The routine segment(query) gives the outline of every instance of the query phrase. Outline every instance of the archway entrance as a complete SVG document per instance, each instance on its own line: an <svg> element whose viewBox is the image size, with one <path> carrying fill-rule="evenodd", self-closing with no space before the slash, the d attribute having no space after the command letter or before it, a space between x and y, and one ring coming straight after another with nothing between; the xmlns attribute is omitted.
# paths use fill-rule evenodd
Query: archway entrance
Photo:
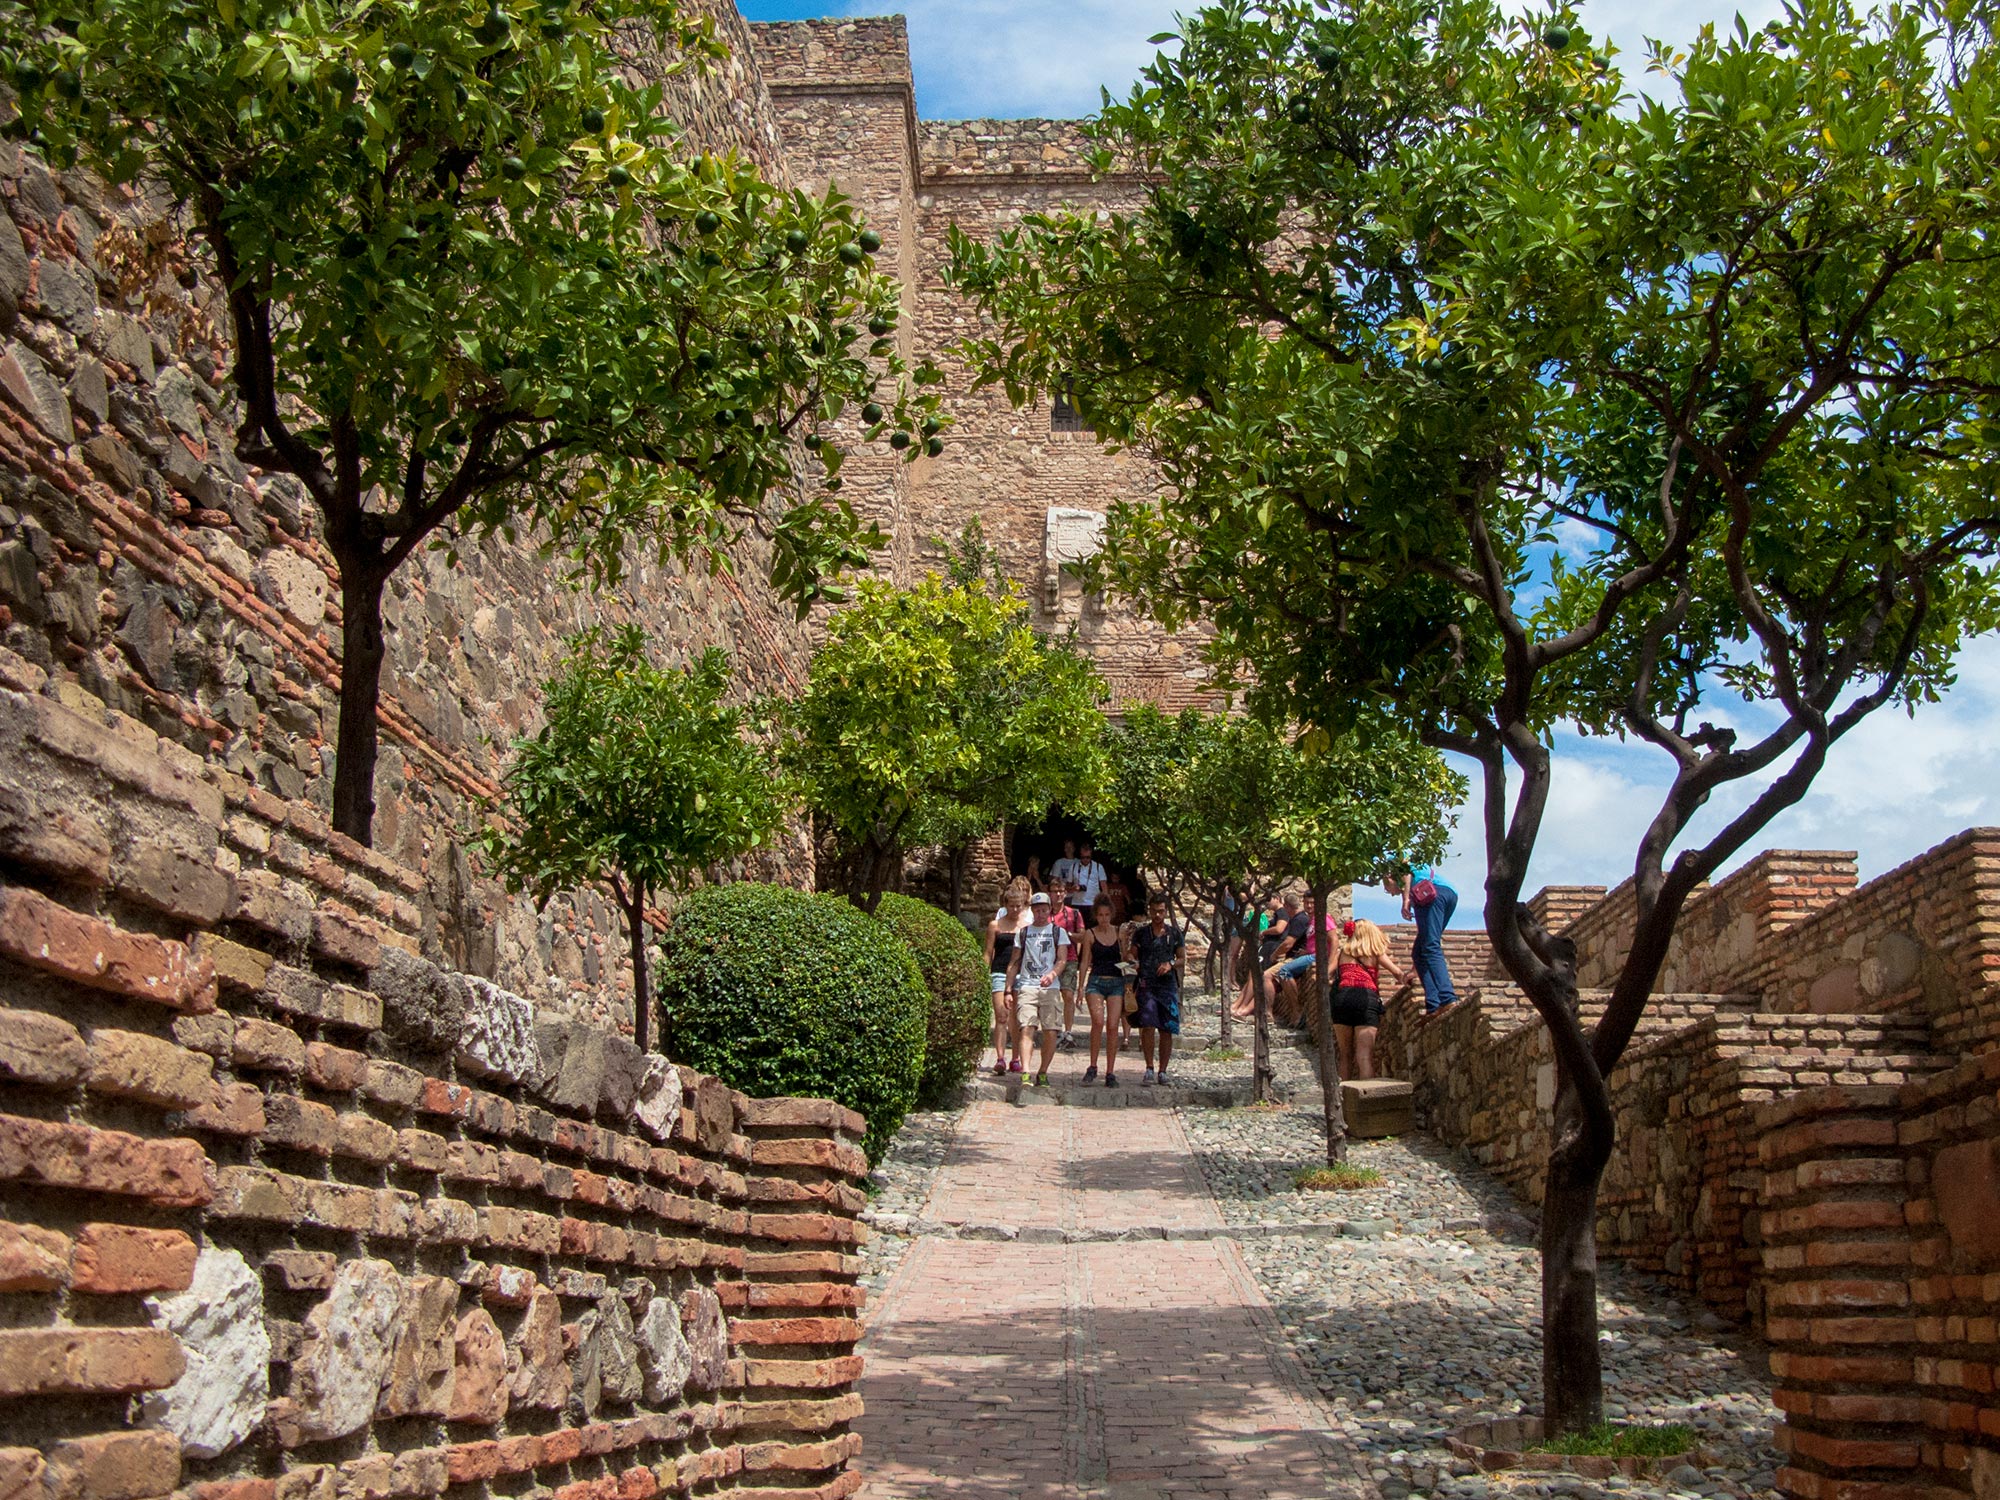
<svg viewBox="0 0 2000 1500"><path fill-rule="evenodd" d="M1038 825L1016 824L1010 831L1008 850L1010 872L1014 875L1028 875L1032 860L1044 884L1057 860L1064 855L1066 841L1076 844L1095 838L1088 823L1057 805L1050 808ZM1117 860L1098 847L1094 855L1110 874L1123 880L1129 894L1128 917L1142 913L1147 887L1138 869Z"/></svg>

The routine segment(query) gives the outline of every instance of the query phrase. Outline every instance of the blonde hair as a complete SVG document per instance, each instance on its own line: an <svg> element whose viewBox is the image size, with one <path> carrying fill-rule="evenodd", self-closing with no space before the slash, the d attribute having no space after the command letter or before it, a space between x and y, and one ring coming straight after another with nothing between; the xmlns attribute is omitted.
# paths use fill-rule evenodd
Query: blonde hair
<svg viewBox="0 0 2000 1500"><path fill-rule="evenodd" d="M1353 925L1353 933L1342 940L1343 957L1349 957L1360 962L1378 962L1389 955L1390 945L1387 935L1378 925L1367 919L1357 919Z"/></svg>
<svg viewBox="0 0 2000 1500"><path fill-rule="evenodd" d="M1004 892L1004 904L1010 914L1028 904L1032 889L1030 883L1025 876L1016 876L1007 885Z"/></svg>

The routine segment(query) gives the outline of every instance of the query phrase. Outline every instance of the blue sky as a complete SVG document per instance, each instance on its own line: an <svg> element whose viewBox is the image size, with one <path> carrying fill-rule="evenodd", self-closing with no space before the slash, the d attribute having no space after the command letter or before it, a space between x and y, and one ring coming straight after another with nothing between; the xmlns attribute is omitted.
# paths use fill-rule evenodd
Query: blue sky
<svg viewBox="0 0 2000 1500"><path fill-rule="evenodd" d="M794 3L790 0L742 0L741 9L753 21L901 12L909 18L919 111L927 118L1074 116L1095 110L1101 86L1123 94L1150 53L1146 37L1172 28L1174 14L1199 7L1190 0L903 0L850 0L846 3ZM1647 35L1680 38L1707 20L1728 21L1738 8L1691 0L1583 0L1578 13L1592 35L1608 35L1636 60ZM1777 0L1754 0L1740 8L1754 26L1778 14Z"/></svg>
<svg viewBox="0 0 2000 1500"><path fill-rule="evenodd" d="M1098 104L1100 86L1122 95L1151 51L1145 38L1171 27L1174 13L1191 7L1168 0L910 0L905 4L804 4L749 0L742 10L754 21L901 11L909 18L919 109L926 118L1087 114ZM1963 658L1959 687L1942 702L1914 715L1882 711L1836 748L1805 801L1776 820L1748 854L1767 847L1851 849L1859 854L1863 878L1882 873L1968 825L2000 823L2000 779L1994 747L2000 743L2000 640L1974 642ZM1665 758L1648 749L1569 736L1557 740L1556 784L1528 888L1550 883L1615 883L1630 876L1632 853L1670 777ZM1694 0L1584 0L1579 15L1592 36L1607 36L1635 63L1649 35L1679 40L1705 22L1729 23L1739 8ZM1485 852L1475 812L1464 808L1445 871L1464 896L1454 925L1479 925ZM1361 914L1394 920L1394 904L1374 892L1359 892ZM1750 794L1748 789L1709 810L1693 832L1714 828ZM1779 13L1777 0L1757 0L1740 8L1753 27Z"/></svg>

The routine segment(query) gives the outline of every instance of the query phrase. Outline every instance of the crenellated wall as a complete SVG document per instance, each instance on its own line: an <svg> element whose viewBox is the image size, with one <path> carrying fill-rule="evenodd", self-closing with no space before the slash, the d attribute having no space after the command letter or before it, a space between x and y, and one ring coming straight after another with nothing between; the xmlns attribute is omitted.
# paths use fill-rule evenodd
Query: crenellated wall
<svg viewBox="0 0 2000 1500"><path fill-rule="evenodd" d="M825 1101L749 1099L614 1034L421 959L413 874L329 834L310 805L282 801L7 652L0 656L0 1495L59 1500L336 1500L551 1492L565 1500L638 1500L695 1490L835 1497L852 1493L861 1191L861 1117Z"/></svg>

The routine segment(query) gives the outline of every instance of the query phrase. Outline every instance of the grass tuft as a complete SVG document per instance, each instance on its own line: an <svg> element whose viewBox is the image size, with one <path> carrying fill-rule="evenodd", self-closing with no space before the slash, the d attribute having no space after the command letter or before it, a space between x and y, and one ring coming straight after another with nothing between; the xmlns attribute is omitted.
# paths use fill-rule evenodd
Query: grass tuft
<svg viewBox="0 0 2000 1500"><path fill-rule="evenodd" d="M1342 1164L1301 1169L1293 1174L1294 1187L1302 1191L1355 1190L1381 1186L1384 1181L1383 1174L1376 1168Z"/></svg>
<svg viewBox="0 0 2000 1500"><path fill-rule="evenodd" d="M1527 1451L1571 1456L1600 1456L1659 1458L1686 1453L1695 1445L1694 1433L1688 1426L1679 1424L1634 1426L1605 1422L1591 1429L1538 1443Z"/></svg>
<svg viewBox="0 0 2000 1500"><path fill-rule="evenodd" d="M1238 1061L1244 1058L1246 1054L1242 1049L1233 1045L1218 1044L1210 1045L1199 1057L1200 1061L1211 1063L1221 1063Z"/></svg>

